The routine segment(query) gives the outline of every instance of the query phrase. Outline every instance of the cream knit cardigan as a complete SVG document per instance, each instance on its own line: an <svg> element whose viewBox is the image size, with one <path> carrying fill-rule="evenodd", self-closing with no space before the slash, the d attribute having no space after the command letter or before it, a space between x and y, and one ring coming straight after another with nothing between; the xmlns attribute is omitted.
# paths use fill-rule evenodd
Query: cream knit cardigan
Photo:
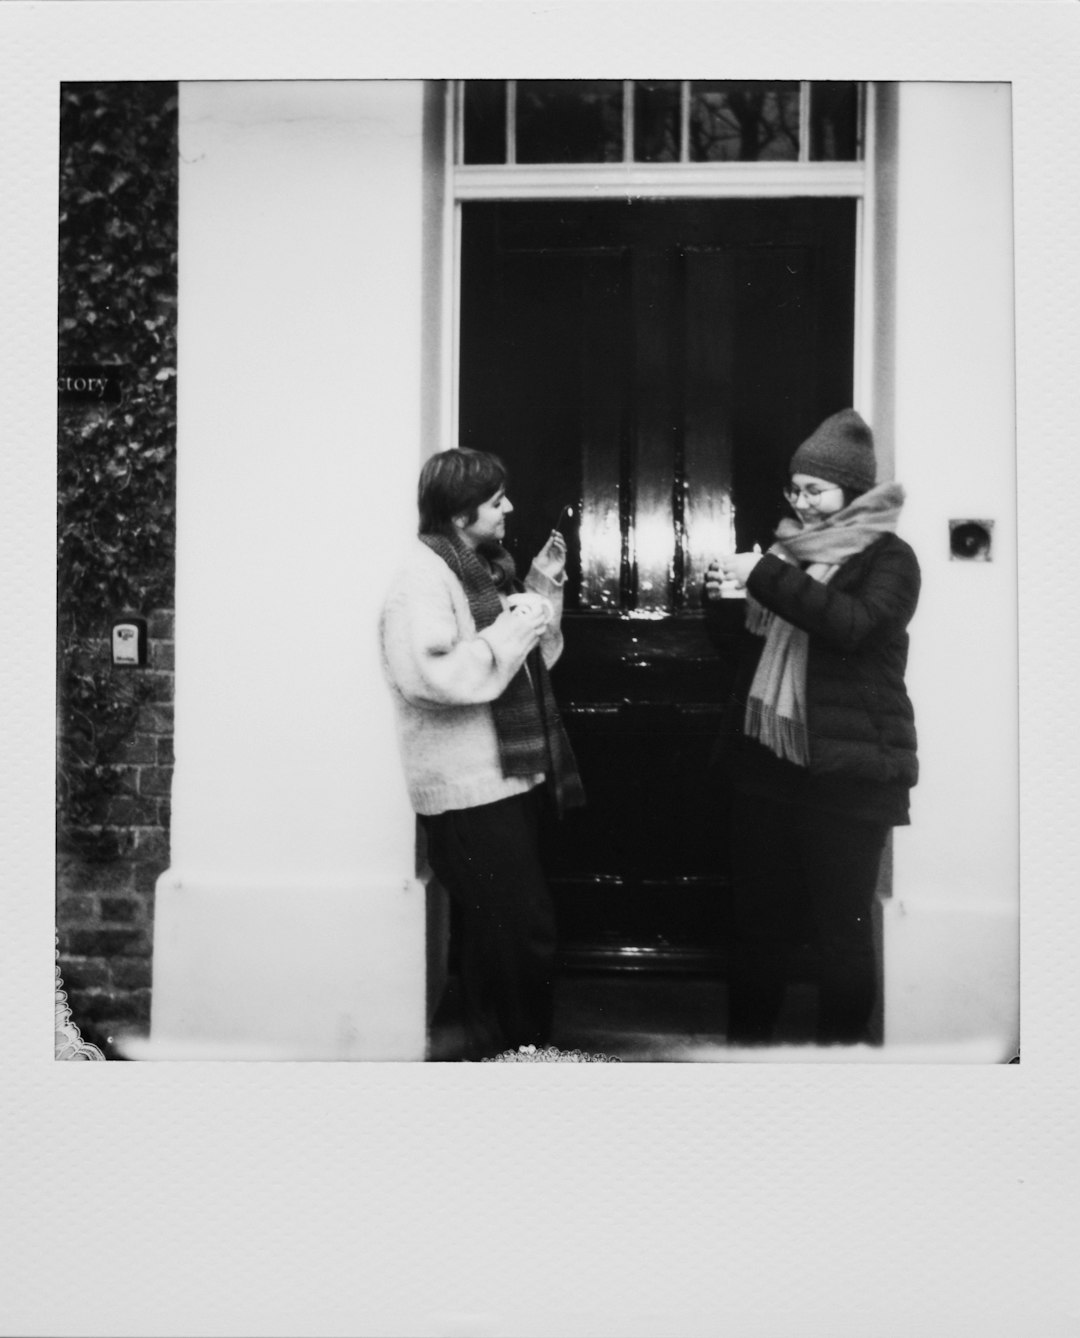
<svg viewBox="0 0 1080 1338"><path fill-rule="evenodd" d="M491 803L533 788L544 776L506 778L502 774L491 702L500 696L525 661L493 624L478 634L462 583L443 560L418 540L392 579L379 619L382 666L396 707L398 737L410 801L417 813L427 815ZM552 602L554 613L540 641L544 662L550 668L564 648L561 627L563 589L532 566L524 584Z"/></svg>

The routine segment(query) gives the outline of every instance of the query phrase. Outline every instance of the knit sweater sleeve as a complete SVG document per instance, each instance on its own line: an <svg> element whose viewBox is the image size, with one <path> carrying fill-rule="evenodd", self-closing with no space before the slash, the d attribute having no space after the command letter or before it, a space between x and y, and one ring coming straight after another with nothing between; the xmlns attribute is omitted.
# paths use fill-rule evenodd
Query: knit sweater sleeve
<svg viewBox="0 0 1080 1338"><path fill-rule="evenodd" d="M540 639L540 648L545 666L550 669L561 656L564 646L564 641L561 625L564 598L565 580L556 582L541 572L534 562L530 568L524 583L527 589L535 591L552 604L553 613Z"/></svg>
<svg viewBox="0 0 1080 1338"><path fill-rule="evenodd" d="M840 652L855 652L876 634L906 627L915 611L920 587L919 567L912 549L901 540L893 538L890 542L879 544L862 556L866 566L861 579L854 588L844 589L818 580L774 554L767 554L753 569L747 582L747 591L766 608Z"/></svg>
<svg viewBox="0 0 1080 1338"><path fill-rule="evenodd" d="M388 679L407 701L416 706L432 708L489 703L501 695L525 658L491 627L479 635L470 627L462 627L463 612L455 606L450 573L435 579L430 571L413 569L399 576L384 604L380 627L382 651Z"/></svg>

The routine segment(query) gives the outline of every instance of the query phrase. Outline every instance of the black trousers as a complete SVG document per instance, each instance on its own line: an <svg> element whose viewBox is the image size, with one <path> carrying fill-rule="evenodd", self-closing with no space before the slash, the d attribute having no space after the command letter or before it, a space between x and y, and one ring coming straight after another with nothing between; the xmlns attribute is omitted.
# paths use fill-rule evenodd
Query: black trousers
<svg viewBox="0 0 1080 1338"><path fill-rule="evenodd" d="M556 945L554 910L538 854L538 827L542 787L490 804L420 818L427 834L429 864L457 907L460 929L460 977L468 1058L479 1058L524 1044L544 1045L550 1041Z"/></svg>
<svg viewBox="0 0 1080 1338"><path fill-rule="evenodd" d="M734 796L731 827L732 863L733 958L729 975L729 1040L739 1044L763 1044L771 1041L794 960L807 958L818 987L817 1040L823 1044L864 1042L878 987L871 909L888 828L876 824L742 794Z"/></svg>

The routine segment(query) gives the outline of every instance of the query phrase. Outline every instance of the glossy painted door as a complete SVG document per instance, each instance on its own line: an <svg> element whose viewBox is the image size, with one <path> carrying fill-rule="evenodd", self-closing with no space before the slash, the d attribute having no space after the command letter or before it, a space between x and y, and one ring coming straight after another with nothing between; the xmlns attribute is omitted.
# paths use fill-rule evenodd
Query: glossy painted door
<svg viewBox="0 0 1080 1338"><path fill-rule="evenodd" d="M509 543L524 568L567 503L575 513L563 526L570 547L565 652L553 678L589 794L589 805L546 833L546 850L568 963L719 968L724 956L727 874L722 791L710 763L741 637L742 601L702 609L702 574L712 554L767 541L783 507L780 494L790 453L825 415L852 402L855 203L842 198L717 201L479 202L463 206L460 442L499 453L509 466L515 507Z"/></svg>

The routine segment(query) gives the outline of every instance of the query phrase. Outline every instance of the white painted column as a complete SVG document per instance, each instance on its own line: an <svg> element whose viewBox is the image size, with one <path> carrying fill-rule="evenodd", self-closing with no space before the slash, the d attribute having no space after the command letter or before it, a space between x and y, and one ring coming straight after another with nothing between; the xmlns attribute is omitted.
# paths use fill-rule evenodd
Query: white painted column
<svg viewBox="0 0 1080 1338"><path fill-rule="evenodd" d="M899 86L898 157L896 167L895 475L909 490L901 531L916 549L923 571L923 591L914 623L908 681L917 712L922 777L912 796L912 825L895 834L893 895L885 914L886 1044L939 1047L949 1055L1007 1059L1016 1045L1018 1008L1018 702L1011 114L1009 85L906 83ZM949 519L993 520L991 562L949 560Z"/></svg>
<svg viewBox="0 0 1080 1338"><path fill-rule="evenodd" d="M324 1059L420 1059L425 1045L424 892L415 877L414 829L377 657L376 616L389 565L415 527L415 485L421 454L424 240L423 86L418 82L184 83L181 98L176 754L171 866L157 889L151 1054Z"/></svg>

